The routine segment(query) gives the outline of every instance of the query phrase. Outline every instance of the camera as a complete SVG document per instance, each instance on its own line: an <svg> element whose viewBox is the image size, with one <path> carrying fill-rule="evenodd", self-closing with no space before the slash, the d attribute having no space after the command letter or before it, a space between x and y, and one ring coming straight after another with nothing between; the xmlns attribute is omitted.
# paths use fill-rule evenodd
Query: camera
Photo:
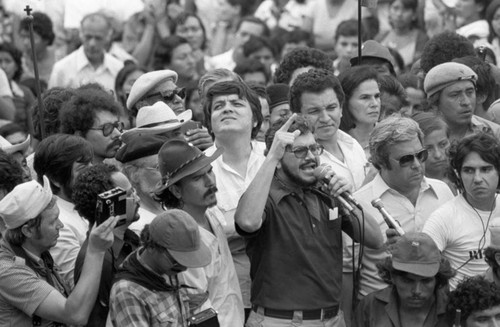
<svg viewBox="0 0 500 327"><path fill-rule="evenodd" d="M96 225L100 225L103 221L107 220L110 216L120 216L126 214L126 197L127 199L126 191L119 187L116 187L112 189L99 194L97 198L96 207L95 221ZM122 219L118 222L117 226L126 222L126 219Z"/></svg>

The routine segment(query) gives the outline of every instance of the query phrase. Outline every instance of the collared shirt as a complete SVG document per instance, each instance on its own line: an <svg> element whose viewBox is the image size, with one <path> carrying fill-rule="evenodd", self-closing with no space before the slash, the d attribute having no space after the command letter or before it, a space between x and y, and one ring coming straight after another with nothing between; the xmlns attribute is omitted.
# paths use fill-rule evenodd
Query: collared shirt
<svg viewBox="0 0 500 327"><path fill-rule="evenodd" d="M330 165L336 174L345 178L353 186L353 190L359 189L362 185L366 175L365 169L369 166L363 149L357 141L348 134L339 130L337 132L337 142L344 156L344 160L343 162L333 155L326 151L320 156L320 162Z"/></svg>
<svg viewBox="0 0 500 327"><path fill-rule="evenodd" d="M371 293L361 300L353 316L352 327L404 327L401 322L398 306L398 297L396 289L392 286L390 286L381 290ZM449 318L447 314L446 308L448 300L444 288L440 288L436 292L434 305L432 305L425 321L422 327L445 327L450 326Z"/></svg>
<svg viewBox="0 0 500 327"><path fill-rule="evenodd" d="M32 316L43 301L53 292L60 292L60 290L56 289L29 267L26 264L24 259L16 256L10 247L3 239L0 244L0 326L11 327L32 327ZM42 319L41 327L52 326L53 322ZM36 263L41 264L41 259L29 253L27 254L34 258Z"/></svg>
<svg viewBox="0 0 500 327"><path fill-rule="evenodd" d="M195 292L199 293L200 289L208 293L209 305L201 308L202 310L211 307L218 312L218 318L220 325L224 327L244 326L244 314L243 303L239 284L234 265L225 234L219 219L224 219L222 213L216 206L207 210L206 215L214 234L202 227L199 227L201 241L208 247L211 253L212 261L206 266L202 268L190 268L178 275L182 285L185 284L196 288Z"/></svg>
<svg viewBox="0 0 500 327"><path fill-rule="evenodd" d="M188 298L183 287L177 291L153 291L144 286L126 279L121 279L113 284L110 295L110 307L109 315L112 326L120 327L133 326L142 326L161 327L165 326L174 327L187 327L186 321L189 310L188 303ZM131 254L137 256L138 261L147 269L151 269L145 266L140 256L140 249ZM166 275L161 276L167 280L171 279Z"/></svg>
<svg viewBox="0 0 500 327"><path fill-rule="evenodd" d="M238 227L238 232L247 238L247 252L251 261L252 293L252 304L267 308L285 310L310 310L330 307L339 305L342 280L342 250L341 229L352 232L350 220L344 220L333 207L330 198L328 204L314 192L291 188L274 176L263 214L263 222L261 228L253 233L246 233Z"/></svg>
<svg viewBox="0 0 500 327"><path fill-rule="evenodd" d="M73 287L74 285L74 274L75 262L81 247L85 241L89 227L88 221L81 217L74 209L74 204L56 196L56 203L60 210L59 218L64 225L59 231L59 237L55 246L50 249L50 252L54 260L61 269L61 274L66 281Z"/></svg>
<svg viewBox="0 0 500 327"><path fill-rule="evenodd" d="M213 171L216 177L218 191L216 195L217 199L217 207L223 212L225 223L223 226L229 245L237 273L245 307L250 307L250 292L251 282L249 274L250 264L247 256L245 252L245 242L243 238L236 233L235 226L234 215L240 198L254 178L265 159L262 152L265 147L263 143L255 140L251 142L252 148L247 165L247 170L245 176L241 175L223 161L223 155L212 162ZM204 151L207 155L211 155L216 149L216 144Z"/></svg>
<svg viewBox="0 0 500 327"><path fill-rule="evenodd" d="M122 62L107 53L104 54L104 61L96 70L88 60L85 54L82 46L59 61L55 63L53 69L48 85L49 89L56 86L63 87L68 87L77 88L83 84L92 83L98 83L108 90L114 90L116 76L123 66Z"/></svg>
<svg viewBox="0 0 500 327"><path fill-rule="evenodd" d="M456 276L450 279L450 288L454 289L461 280L465 277L471 277L485 273L489 267L482 254L483 250L490 245L491 238L488 226L496 225L500 224L500 198L497 198L495 208L491 211L484 211L475 209L466 201L464 197L460 194L434 211L430 216L424 227L423 232L427 233L435 242L440 251L442 251L443 256L447 258L452 268L456 270Z"/></svg>
<svg viewBox="0 0 500 327"><path fill-rule="evenodd" d="M425 222L433 211L454 197L450 189L444 182L434 179L424 177L421 183L415 207L409 199L387 185L379 173L372 181L364 186L353 195L359 201L365 212L370 214L378 222L385 242L386 238L385 233L388 227L379 211L371 205L371 201L375 199L380 198L386 210L398 221L405 232L421 232ZM361 269L360 292L363 296L387 286L379 276L376 263L386 258L389 254L386 249L373 250L365 247L362 261L363 269Z"/></svg>

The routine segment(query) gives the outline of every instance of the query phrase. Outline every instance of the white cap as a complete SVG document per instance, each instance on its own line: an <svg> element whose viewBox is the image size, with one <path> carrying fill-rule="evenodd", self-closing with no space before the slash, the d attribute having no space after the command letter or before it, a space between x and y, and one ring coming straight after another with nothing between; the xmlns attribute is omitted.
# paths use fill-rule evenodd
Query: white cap
<svg viewBox="0 0 500 327"><path fill-rule="evenodd" d="M53 196L48 178L43 176L44 185L43 186L34 180L24 183L18 185L0 201L0 216L5 223L7 229L15 229L30 220L37 217L48 205L51 201Z"/></svg>

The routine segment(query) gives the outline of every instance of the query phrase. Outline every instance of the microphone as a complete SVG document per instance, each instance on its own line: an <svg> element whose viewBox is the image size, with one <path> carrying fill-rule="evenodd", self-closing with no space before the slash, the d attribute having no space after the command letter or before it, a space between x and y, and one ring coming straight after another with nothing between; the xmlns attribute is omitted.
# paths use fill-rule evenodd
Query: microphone
<svg viewBox="0 0 500 327"><path fill-rule="evenodd" d="M340 194L341 195L335 198L351 213L354 209L353 205L357 207L361 210L363 210L361 206L357 200L347 191ZM330 180L325 176L332 171L330 166L326 164L322 164L316 167L313 174L318 180L327 185L329 184Z"/></svg>
<svg viewBox="0 0 500 327"><path fill-rule="evenodd" d="M382 202L380 198L376 198L378 199L375 199L371 202L372 206L376 208L382 215L385 221L389 228L394 229L395 229L397 233L401 236L405 234L404 230L403 230L399 224L387 211L384 207Z"/></svg>

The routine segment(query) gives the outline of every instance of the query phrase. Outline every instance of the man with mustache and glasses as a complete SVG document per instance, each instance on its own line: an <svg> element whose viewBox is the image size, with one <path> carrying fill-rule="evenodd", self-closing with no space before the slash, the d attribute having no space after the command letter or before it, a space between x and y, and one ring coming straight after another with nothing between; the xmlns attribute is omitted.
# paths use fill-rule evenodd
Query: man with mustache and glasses
<svg viewBox="0 0 500 327"><path fill-rule="evenodd" d="M394 236L394 230L388 228L381 213L372 206L371 202L376 199L380 199L387 212L398 221L405 232L421 232L425 222L433 211L441 205L453 198L451 190L444 182L424 176L425 162L428 154L423 145L423 135L416 122L409 118L399 117L388 117L377 124L372 132L369 142L371 162L379 171L372 181L360 188L354 195L364 209L365 214L370 214L376 219L384 238ZM377 273L376 263L386 258L389 254L389 250L385 247L378 250L374 250L365 248L362 259L362 267L360 271L359 296L361 297L387 286Z"/></svg>
<svg viewBox="0 0 500 327"><path fill-rule="evenodd" d="M112 96L101 88L93 85L87 85L75 90L75 93L69 101L65 102L60 112L61 128L62 133L80 136L89 141L93 149L93 163L102 163L104 159L114 158L121 145L120 137L124 128L124 124L119 120L119 116L121 108Z"/></svg>
<svg viewBox="0 0 500 327"><path fill-rule="evenodd" d="M282 326L286 325L301 326L345 326L343 312L339 309L342 280L342 229L359 242L362 233L366 247L380 248L383 244L382 236L373 218L365 214L362 228L359 209L347 215L342 208L337 207L333 198L352 188L345 180L332 172L327 173L328 185L321 186L322 192L316 188L318 182L315 172L323 147L315 141L307 120L294 114L287 121L281 120L271 127L266 137L267 157L240 200L235 215L236 229L247 241L247 253L250 258L252 283L251 294L252 309L246 326Z"/></svg>
<svg viewBox="0 0 500 327"><path fill-rule="evenodd" d="M491 132L500 140L500 126L481 117L474 115L476 104L476 87L477 75L472 69L465 65L453 62L448 62L436 66L429 70L424 81L424 89L427 95L429 105L441 115L449 127L450 141L459 140L465 136L479 132Z"/></svg>
<svg viewBox="0 0 500 327"><path fill-rule="evenodd" d="M228 327L244 325L244 313L241 292L228 243L222 225L224 217L221 211L216 207L217 201L216 193L217 189L215 177L211 164L223 152L219 149L210 156L207 156L197 148L181 140L170 140L161 147L158 156L158 164L162 179L162 185L155 192L157 200L166 208L170 209L174 208L183 210L193 217L198 225L202 243L206 244L211 251L212 261L202 269L189 269L178 276L182 282L208 292L208 300L203 306L213 307L218 313L219 325Z"/></svg>
<svg viewBox="0 0 500 327"><path fill-rule="evenodd" d="M127 98L127 106L133 127L135 127L135 120L140 109L146 106L153 106L156 102L161 101L168 105L174 112L177 116L186 111L184 100L185 98L185 89L177 86L178 75L175 71L169 70L158 70L141 75L134 83ZM213 145L212 138L205 127L201 127L188 130L185 135L185 140L203 150Z"/></svg>
<svg viewBox="0 0 500 327"><path fill-rule="evenodd" d="M454 173L449 175L457 186L459 193L456 197L435 210L426 222L423 229L436 243L438 247L449 261L453 269L457 271L456 277L450 280L450 285L453 290L459 281L466 277L470 277L485 273L489 267L485 259L484 251L491 243L490 227L500 225L500 199L497 193L500 183L499 173L500 161L500 145L498 140L492 135L488 133L478 133L466 137L450 148L450 164Z"/></svg>
<svg viewBox="0 0 500 327"><path fill-rule="evenodd" d="M423 233L407 233L391 247L392 257L388 257L377 265L380 275L390 286L367 295L359 304L353 317L352 327L373 327L428 326L445 327L451 325L446 309L447 301L448 281L454 274L448 261L442 257L438 248L431 238Z"/></svg>

